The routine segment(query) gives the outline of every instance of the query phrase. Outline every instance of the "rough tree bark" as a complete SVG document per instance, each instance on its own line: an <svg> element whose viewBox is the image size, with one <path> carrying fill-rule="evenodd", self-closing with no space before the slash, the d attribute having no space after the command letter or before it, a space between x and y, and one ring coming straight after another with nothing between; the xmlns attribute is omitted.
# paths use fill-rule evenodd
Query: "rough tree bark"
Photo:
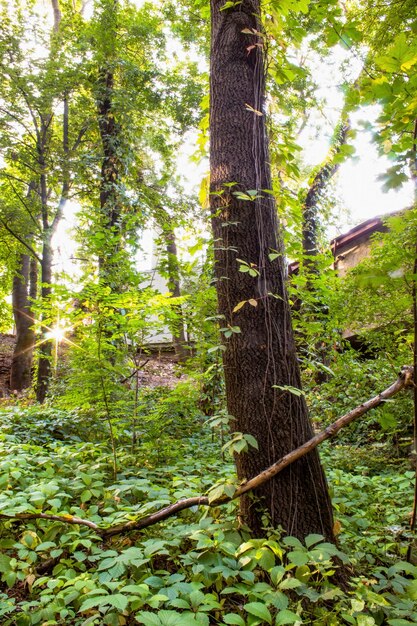
<svg viewBox="0 0 417 626"><path fill-rule="evenodd" d="M273 197L265 191L271 189L269 158L264 115L264 87L263 42L259 0L245 0L223 11L224 0L211 0L212 29L211 52L211 100L210 123L211 149L211 206L215 248L215 262L219 311L225 317L224 327L230 327L231 337L225 341L224 364L228 411L234 418L234 430L253 435L258 443L259 451L252 449L236 456L237 471L240 480L251 479L272 464L274 460L303 444L313 435L304 398L278 386L300 388L300 373L292 334L290 313L285 287L285 264ZM313 451L255 490L253 496L244 495L241 500L241 513L243 519L257 535L263 534L263 513L267 512L268 522L290 534L301 537L313 532L322 534L329 540L333 539L332 509L325 478L317 452ZM248 190L256 190L256 198L249 200L241 199ZM235 312L236 305L245 300L253 300Z"/></svg>
<svg viewBox="0 0 417 626"><path fill-rule="evenodd" d="M99 270L100 278L120 291L120 282L115 275L115 269L117 265L117 255L120 248L121 216L122 209L119 188L119 183L121 167L120 155L120 126L116 120L113 103L114 97L114 73L110 67L101 67L99 71L97 85L97 103L98 123L103 152L100 181L100 203L102 226L106 233L106 249L99 258Z"/></svg>

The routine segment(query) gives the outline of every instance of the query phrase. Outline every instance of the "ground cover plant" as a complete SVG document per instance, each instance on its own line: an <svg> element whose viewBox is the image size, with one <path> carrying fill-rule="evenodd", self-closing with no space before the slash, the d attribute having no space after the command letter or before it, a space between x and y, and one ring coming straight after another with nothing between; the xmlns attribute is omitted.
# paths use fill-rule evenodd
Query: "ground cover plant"
<svg viewBox="0 0 417 626"><path fill-rule="evenodd" d="M406 626L417 621L417 566L404 560L410 543L409 517L412 506L414 473L405 461L390 468L373 462L377 452L350 447L347 468L346 445L327 443L323 455L336 513L337 546L326 542L321 535L308 535L304 541L280 534L280 529L269 528L265 517L265 537L256 539L238 521L235 503L209 510L189 510L144 531L128 533L104 540L93 529L56 520L1 520L0 567L2 586L2 625L48 624L142 624L146 625L231 624L254 626L260 624L341 624ZM230 456L223 457L219 437L191 404L186 424L178 433L166 431L161 434L166 443L153 451L144 438L133 454L128 442L118 444L118 478L114 480L111 450L104 433L89 440L80 415L44 408L2 408L2 425L0 473L1 486L0 509L9 514L40 512L84 518L105 526L141 516L181 498L200 495L218 481L233 481L234 469ZM167 414L154 412L152 420L161 426ZM162 393L153 393L157 407ZM152 402L146 405L151 416ZM38 428L43 421L47 429Z"/></svg>

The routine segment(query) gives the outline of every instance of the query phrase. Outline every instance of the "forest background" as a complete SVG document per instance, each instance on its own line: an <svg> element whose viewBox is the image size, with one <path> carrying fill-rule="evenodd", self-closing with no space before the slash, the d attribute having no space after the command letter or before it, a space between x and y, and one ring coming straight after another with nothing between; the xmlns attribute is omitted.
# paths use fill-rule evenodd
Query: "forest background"
<svg viewBox="0 0 417 626"><path fill-rule="evenodd" d="M387 189L416 189L416 123L417 10L413 1L340 3L333 0L301 0L221 2L190 1L136 4L111 0L84 4L54 0L45 8L25 2L2 2L0 136L1 319L5 331L14 317L16 344L9 388L17 392L1 401L0 526L1 619L3 624L143 624L150 626L232 624L343 624L400 626L417 623L417 576L414 531L415 438L412 371L401 367L416 364L416 282L417 216L413 201L386 221L386 231L375 236L370 257L342 279L334 273L327 227L341 219L334 186L338 168L354 155L355 119L371 132L379 154L390 161L380 183ZM341 64L335 70L341 104L326 157L313 168L305 165L302 136L327 109L316 67ZM169 329L178 377L168 386L143 384L153 335ZM178 172L178 153L196 135L195 160L207 158L210 140L211 178L203 179L199 196L185 190ZM73 205L78 283L55 266L54 236ZM312 448L278 475L280 459L327 427L326 436L336 434L330 425L341 415L361 418L321 448L321 463ZM151 223L158 233L159 271L170 290L160 294L139 267L142 235ZM287 278L287 258L299 261L298 271ZM342 338L347 329L355 338L354 347ZM261 478L269 466L277 475Z"/></svg>

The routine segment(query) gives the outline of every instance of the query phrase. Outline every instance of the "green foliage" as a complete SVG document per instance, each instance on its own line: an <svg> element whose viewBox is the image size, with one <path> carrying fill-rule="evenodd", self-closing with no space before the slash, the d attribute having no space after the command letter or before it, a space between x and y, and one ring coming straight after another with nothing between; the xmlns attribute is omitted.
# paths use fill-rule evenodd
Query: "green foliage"
<svg viewBox="0 0 417 626"><path fill-rule="evenodd" d="M259 624L393 624L399 619L413 623L417 618L415 607L416 567L402 561L410 539L406 524L412 498L414 472L367 466L374 453L360 456L351 447L348 458L345 447L328 444L323 454L335 504L339 547L326 543L320 535L309 535L303 542L271 530L262 538L254 538L236 523L234 503L208 513L190 510L145 531L115 538L105 542L88 528L50 520L15 521L2 519L0 523L0 577L3 590L1 609L4 626L46 623L79 626L86 624L199 624L207 626L212 623L252 626ZM144 415L159 414L160 438L171 445L170 463L161 468L160 461L143 440L133 454L121 445L119 452L119 476L114 482L107 441L97 442L97 429L72 413L36 408L4 410L0 416L3 426L0 447L0 513L11 515L26 512L79 516L105 526L140 517L177 499L201 494L222 477L222 493L233 494L233 467L221 461L219 442L211 443L209 431L198 423L198 434L186 428L183 420L196 418L195 408L188 407L189 417L176 415L165 430L162 426L189 391L182 386L171 395L160 390L149 391ZM338 583L337 571L343 568L350 579L348 591ZM216 487L208 492L213 498L221 495ZM14 593L24 585L25 595ZM56 559L47 568L48 559Z"/></svg>
<svg viewBox="0 0 417 626"><path fill-rule="evenodd" d="M341 354L335 353L331 365L332 375L319 385L309 378L313 391L307 395L313 421L320 427L327 425L362 402L366 398L371 398L387 387L390 381L394 380L404 363L410 362L410 355L400 350L390 352L387 360L383 354L369 358L353 350L345 349ZM410 452L413 429L413 403L411 393L406 391L387 402L340 432L337 439L347 444L357 447L367 447L370 443L378 446L375 454L381 467L395 459L407 457Z"/></svg>
<svg viewBox="0 0 417 626"><path fill-rule="evenodd" d="M222 457L224 453L243 454L258 442L246 433L234 432L225 440L232 417L226 412L218 330L226 342L241 330L217 318L212 263L200 261L207 241L195 245L194 258L175 268L188 296L175 299L145 287L134 266L138 232L152 214L164 231L168 215L171 228L186 227L195 203L182 193L175 174L176 152L189 126L200 124L202 153L207 140L207 97L198 108L208 78L195 61L195 49L207 50L208 5L203 0L156 3L138 9L128 4L97 1L91 20L63 2L62 36L52 43L54 53L47 61L31 58L20 17L28 14L40 41L47 41L47 29L26 5L13 16L3 7L4 25L0 53L14 62L2 64L3 99L13 100L21 131L8 113L3 113L2 166L2 218L37 247L43 235L32 231L33 215L39 215L39 201L22 202L33 163L31 135L23 129L29 120L25 92L37 113L57 109L49 130L47 158L51 208L56 208L64 172L83 208L77 222L85 273L77 292L59 288L42 312L44 324L51 325L64 313L73 328L46 408L13 406L0 411L0 514L12 516L24 513L79 516L104 526L140 518L178 499L207 493L210 503L224 495L232 497L238 487L232 467ZM416 624L417 568L403 561L413 536L407 531L414 476L404 461L411 436L411 398L405 393L339 435L339 444L327 446L323 454L336 512L337 547L312 534L301 541L272 529L259 539L238 524L235 503L208 511L187 510L160 525L105 541L86 526L45 519L0 519L0 619L5 626L64 624L70 626L142 624L152 626L295 624L376 626ZM347 105L379 102L382 106L377 137L381 150L394 161L387 178L388 188L404 183L412 154L412 127L415 117L415 23L410 0L397 9L401 16L409 9L409 19L400 21L387 5L384 19L359 21L354 6L343 7L335 1L273 0L264 3L269 74L274 185L280 214L290 221L293 241L300 229L300 204L311 173L302 169L297 135L320 102L303 51L307 41L317 60L330 46L368 44L371 70L356 89L347 90ZM290 286L306 391L280 384L280 392L307 396L316 425L325 425L388 385L402 364L410 361L410 286L414 280L415 215L412 211L390 222L391 233L376 241L371 261L353 272L338 291L326 254L315 259L317 273L301 271ZM182 316L192 342L186 380L172 390L140 388L135 372L146 359L146 345L152 335L166 325L174 328ZM113 72L112 113L120 131L115 156L121 167L115 190L121 208L118 222L109 230L99 209L102 154L96 109L104 95L98 77L105 64ZM70 95L70 144L80 141L68 160L60 140L63 128L58 104L67 91ZM366 334L368 356L345 350L339 335L348 327ZM13 269L7 252L1 277L1 292L8 290ZM98 261L104 258L113 266L107 281L97 282ZM258 266L238 259L238 270L257 280ZM250 207L260 190L234 193ZM256 298L231 303L237 313L242 306L257 306ZM189 57L180 61L172 51L181 42ZM346 144L335 160L348 158L354 149ZM170 258L167 253L160 268L169 278ZM297 257L299 240L286 250ZM225 12L240 3L225 2ZM21 249L14 243L11 258ZM269 249L271 260L281 254Z"/></svg>

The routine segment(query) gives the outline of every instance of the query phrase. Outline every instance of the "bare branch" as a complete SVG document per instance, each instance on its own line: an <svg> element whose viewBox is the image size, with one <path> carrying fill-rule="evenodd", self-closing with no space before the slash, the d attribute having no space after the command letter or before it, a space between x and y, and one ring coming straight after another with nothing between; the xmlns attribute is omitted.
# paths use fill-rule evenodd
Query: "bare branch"
<svg viewBox="0 0 417 626"><path fill-rule="evenodd" d="M82 140L89 127L89 123L88 122L83 125L79 131L78 135L71 149L71 152L75 152L81 143Z"/></svg>

